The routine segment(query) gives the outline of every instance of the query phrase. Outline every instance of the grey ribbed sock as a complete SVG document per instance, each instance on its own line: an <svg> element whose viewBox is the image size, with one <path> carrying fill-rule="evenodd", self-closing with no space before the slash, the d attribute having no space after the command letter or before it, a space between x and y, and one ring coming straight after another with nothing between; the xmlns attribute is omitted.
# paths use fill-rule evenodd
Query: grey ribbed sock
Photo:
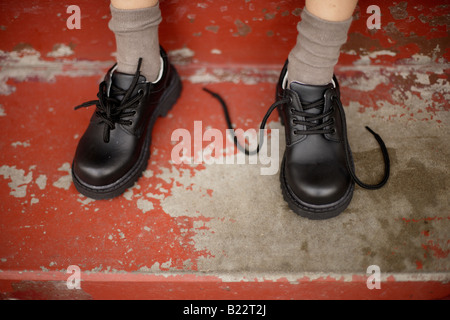
<svg viewBox="0 0 450 320"><path fill-rule="evenodd" d="M297 81L305 84L320 85L326 84L330 82L332 78L335 66L338 61L341 46L347 41L347 34L353 18L343 21L337 22L324 20L313 15L304 8L301 15L302 20L297 24L298 35L296 44L289 54L288 75L288 82Z"/></svg>
<svg viewBox="0 0 450 320"><path fill-rule="evenodd" d="M117 71L130 74L134 74L136 70L139 58L143 58L141 69L141 74L145 76L148 81L152 82L157 79L161 66L158 31L158 27L162 19L159 3L155 6L146 8L128 10L118 9L110 5L112 17L109 23L110 30L114 32L116 40L117 52Z"/></svg>

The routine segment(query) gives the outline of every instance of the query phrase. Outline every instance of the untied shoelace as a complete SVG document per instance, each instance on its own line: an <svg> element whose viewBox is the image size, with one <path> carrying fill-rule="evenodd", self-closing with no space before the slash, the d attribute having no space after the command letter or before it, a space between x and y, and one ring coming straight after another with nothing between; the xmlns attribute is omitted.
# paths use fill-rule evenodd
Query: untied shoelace
<svg viewBox="0 0 450 320"><path fill-rule="evenodd" d="M341 102L333 95L341 117L342 125L347 168L352 178L360 187L373 190L383 187L388 181L390 173L390 161L388 151L384 142L379 135L367 126L365 127L375 138L381 149L384 161L384 175L380 182L375 184L368 184L361 181L357 176L350 157L350 148L347 136L345 113ZM237 137L234 133L227 105L223 98L218 94L206 88L202 89L219 101L223 109L227 125L231 132L234 143L238 149L248 155L253 155L259 153L260 149L264 142L264 136L263 132L265 128L268 119L275 109L284 104L292 104L291 97L285 97L272 104L263 118L260 127L260 140L255 150L249 150L240 144ZM318 115L304 112L293 109L290 111L305 119L303 121L295 120L297 124L306 126L299 134L305 135L333 133L335 128L333 128L334 120L330 119L322 124L318 121L330 115L330 112ZM324 105L324 98L309 104L302 104L303 109L306 110L319 107ZM296 135L298 132L294 132Z"/></svg>

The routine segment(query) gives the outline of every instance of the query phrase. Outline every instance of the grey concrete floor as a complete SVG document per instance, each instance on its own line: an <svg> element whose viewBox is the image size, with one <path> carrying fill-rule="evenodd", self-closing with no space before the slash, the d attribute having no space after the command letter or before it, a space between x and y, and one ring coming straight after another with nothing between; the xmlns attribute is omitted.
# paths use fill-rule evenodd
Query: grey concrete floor
<svg viewBox="0 0 450 320"><path fill-rule="evenodd" d="M354 67L338 69L347 118L349 138L355 160L357 173L363 181L376 182L383 172L383 160L375 140L364 128L367 124L382 136L388 148L391 161L391 176L387 185L380 190L370 191L357 187L352 202L345 212L333 219L322 221L312 221L298 216L290 210L281 195L278 175L260 175L260 165L209 165L193 177L181 174L174 168L163 174L164 178L179 182L181 186L172 188L172 195L161 201L162 209L174 216L208 217L194 237L196 249L209 251L210 255L200 258L198 266L200 272L264 272L299 273L303 272L364 273L369 265L378 265L383 273L436 273L448 277L450 265L449 251L450 223L448 194L449 166L448 126L449 122L448 106L449 90L448 78L435 80L430 84L432 71L442 74L444 70L432 70L428 67L396 69ZM279 129L280 157L284 149L284 129L279 122L272 122L270 128ZM367 101L354 101L352 93L356 87ZM199 197L198 190L213 189L213 197ZM381 93L378 84L387 84L388 91ZM196 186L191 190L182 187L190 183ZM350 76L358 71L364 75ZM436 94L442 98L436 102Z"/></svg>

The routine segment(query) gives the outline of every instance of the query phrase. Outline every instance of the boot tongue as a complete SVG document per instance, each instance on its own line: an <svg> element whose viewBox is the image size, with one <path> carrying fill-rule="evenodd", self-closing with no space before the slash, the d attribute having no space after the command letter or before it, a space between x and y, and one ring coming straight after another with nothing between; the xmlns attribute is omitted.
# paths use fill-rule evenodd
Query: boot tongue
<svg viewBox="0 0 450 320"><path fill-rule="evenodd" d="M108 82L109 88L111 88L111 84L114 84L114 86L123 90L128 90L133 82L134 76L135 75L123 73L116 71L114 71L108 80ZM138 82L139 83L146 82L146 80L144 76L140 76ZM119 100L120 100L124 97L120 95L113 97ZM110 95L110 90L109 90L108 95L109 97Z"/></svg>
<svg viewBox="0 0 450 320"><path fill-rule="evenodd" d="M290 84L290 89L297 93L299 97L302 104L309 104L317 101L323 98L326 90L330 88L333 88L333 84L331 83L324 85L309 85L300 83L295 81Z"/></svg>
<svg viewBox="0 0 450 320"><path fill-rule="evenodd" d="M121 89L126 90L129 88L134 78L134 75L127 74L118 72L117 71L113 73L111 79L112 84Z"/></svg>

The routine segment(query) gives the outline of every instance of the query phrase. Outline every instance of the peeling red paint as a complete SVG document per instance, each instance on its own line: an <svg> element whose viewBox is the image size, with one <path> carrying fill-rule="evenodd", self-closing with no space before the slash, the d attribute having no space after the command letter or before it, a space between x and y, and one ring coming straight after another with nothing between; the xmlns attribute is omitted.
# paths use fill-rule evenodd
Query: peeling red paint
<svg viewBox="0 0 450 320"><path fill-rule="evenodd" d="M450 252L450 249L442 249L440 244L432 240L428 240L426 244L422 244L422 248L426 250L428 252L432 252L434 257L442 259L447 258ZM446 241L442 241L444 245L448 247L450 242L448 240Z"/></svg>
<svg viewBox="0 0 450 320"><path fill-rule="evenodd" d="M418 270L422 270L423 268L423 264L420 260L416 260L416 265L417 265L416 269Z"/></svg>
<svg viewBox="0 0 450 320"><path fill-rule="evenodd" d="M411 218L412 219L406 218L401 218L401 220L407 223L407 224L411 222L415 223L427 221L437 221L446 220L444 219L450 220L450 216L444 217L434 216L436 217L429 217L417 219Z"/></svg>
<svg viewBox="0 0 450 320"><path fill-rule="evenodd" d="M62 273L44 274L37 275L26 273L20 276L9 273L0 282L1 298L14 299L123 299L131 300L136 299L171 299L208 300L216 296L222 299L252 299L256 300L277 299L412 299L437 299L447 297L450 291L450 284L444 284L433 281L419 281L409 282L397 281L394 276L390 276L381 282L381 288L369 290L366 283L368 277L360 275L354 275L351 281L346 281L341 278L327 277L312 279L305 276L293 282L282 277L275 280L263 281L256 280L236 281L225 281L217 276L172 275L174 276L131 274L113 274L103 273L81 274L81 290L70 290L66 288L66 275Z"/></svg>
<svg viewBox="0 0 450 320"><path fill-rule="evenodd" d="M206 8L198 7L196 2L179 4L166 1L161 2L164 21L160 29L161 40L168 50L183 48L203 48L195 51L195 58L209 63L232 63L238 61L244 64L281 64L295 43L296 33L295 25L299 20L299 13L304 4L302 1L286 0L275 2L246 2L237 6L221 1L208 2ZM438 44L441 50L434 53L435 62L441 58L450 61L450 52L446 44L449 7L445 1L436 1L425 4L420 0L409 1L406 9L400 12L408 15L408 19L397 20L391 10L407 2L396 2L384 0L376 2L382 12L381 30L367 30L366 21L369 16L365 11L367 5L360 3L354 15L355 19L350 30L349 41L344 47L344 52L339 63L345 65L352 64L361 56L374 51L388 49L393 51L397 55L371 58L373 64L390 64L410 59L413 54L422 54L430 57ZM107 22L110 18L109 1L105 0L95 4L87 1L81 1L79 5L82 11L83 27L78 30L68 30L65 25L68 14L64 11L71 3L65 2L54 3L48 0L39 1L39 7L33 11L22 11L5 4L1 8L2 24L7 32L2 31L1 50L10 51L20 42L24 43L45 54L53 51L55 43L64 44L74 48L74 54L70 59L111 60L111 54L115 49L113 34L108 30ZM209 12L220 13L222 19L215 19L214 25L217 32L210 32L211 22ZM236 20L252 29L240 32L246 36L238 36L240 28ZM266 40L270 40L271 45L278 48L267 55ZM22 9L35 5L32 0L21 1ZM30 33L23 25L41 26ZM215 48L220 49L222 54L213 56L210 52ZM188 25L184 28L176 28L180 21ZM44 56L44 59L51 61L58 59ZM345 53L352 50L356 51L357 55ZM235 47L247 49L236 52ZM224 43L232 43L233 45L220 46ZM225 5L226 11L221 10ZM274 19L267 19L268 15ZM269 37L273 33L277 35Z"/></svg>
<svg viewBox="0 0 450 320"><path fill-rule="evenodd" d="M421 234L426 237L430 236L430 232L427 230L423 230L425 231L421 231Z"/></svg>
<svg viewBox="0 0 450 320"><path fill-rule="evenodd" d="M200 92L206 81L211 89L220 92L228 103L235 126L245 129L257 127L267 109L273 102L278 73L296 39L296 27L303 3L296 1L243 1L237 6L226 1L205 1L206 9L193 2L160 1L164 19L160 29L161 42L170 53L180 49L187 49L172 56L183 78L184 90L180 101L167 117L156 122L151 158L147 172L126 195L113 200L93 202L78 194L70 181L69 170L76 145L91 115L93 110L72 111L74 106L95 96L103 75L113 62L114 36L108 29L109 0L98 2L79 0L83 15L83 28L72 32L65 28L67 2L26 0L14 5L5 0L0 4L1 24L0 62L4 71L9 58L31 58L49 64L36 68L46 73L58 64L62 70L48 77L31 72L35 66L19 64L14 66L26 71L23 77L3 72L0 84L11 89L1 94L0 164L24 173L14 189L27 188L24 197L11 196L13 178L0 176L0 254L0 298L54 298L63 293L72 298L143 298L180 299L241 298L245 299L386 298L441 298L450 295L449 281L400 281L393 275L385 278L382 291L367 290L366 275L305 277L266 277L228 281L221 274L205 275L199 272L199 261L216 258L209 248L197 247L196 238L200 233L218 232L209 227L208 222L233 223L239 228L236 218L211 218L194 208L192 215L175 214L164 207L164 199L173 196L176 188L195 192L201 198L211 199L221 195L209 188L198 188L188 180L206 169L205 165L187 165L173 166L169 163L171 150L170 135L176 128L185 128L192 132L194 120L202 119L206 125L225 131L226 127L220 107L214 99ZM430 3L417 0L397 3L384 0L378 4L382 9L382 29L370 31L366 28L365 4L360 3L336 72L342 87L342 102L347 109L358 103L358 112L390 124L400 121L425 122L442 129L447 125L442 115L450 111L448 100L448 81L450 50L448 46L448 16L450 8L443 0ZM419 237L418 254L409 260L420 276L429 272L427 262L431 259L442 261L442 270L448 271L449 241L429 231L415 228L410 237ZM65 274L58 271L72 264L79 265L83 272L83 292L72 296L64 288ZM448 216L419 217L412 215L394 220L407 227L427 222L444 223L450 220ZM406 243L386 247L388 260L398 257ZM370 261L380 250L363 248L364 261ZM71 50L68 56L52 55L62 44ZM427 101L417 107L409 101ZM270 120L278 121L275 112ZM82 69L93 73L77 73Z"/></svg>

